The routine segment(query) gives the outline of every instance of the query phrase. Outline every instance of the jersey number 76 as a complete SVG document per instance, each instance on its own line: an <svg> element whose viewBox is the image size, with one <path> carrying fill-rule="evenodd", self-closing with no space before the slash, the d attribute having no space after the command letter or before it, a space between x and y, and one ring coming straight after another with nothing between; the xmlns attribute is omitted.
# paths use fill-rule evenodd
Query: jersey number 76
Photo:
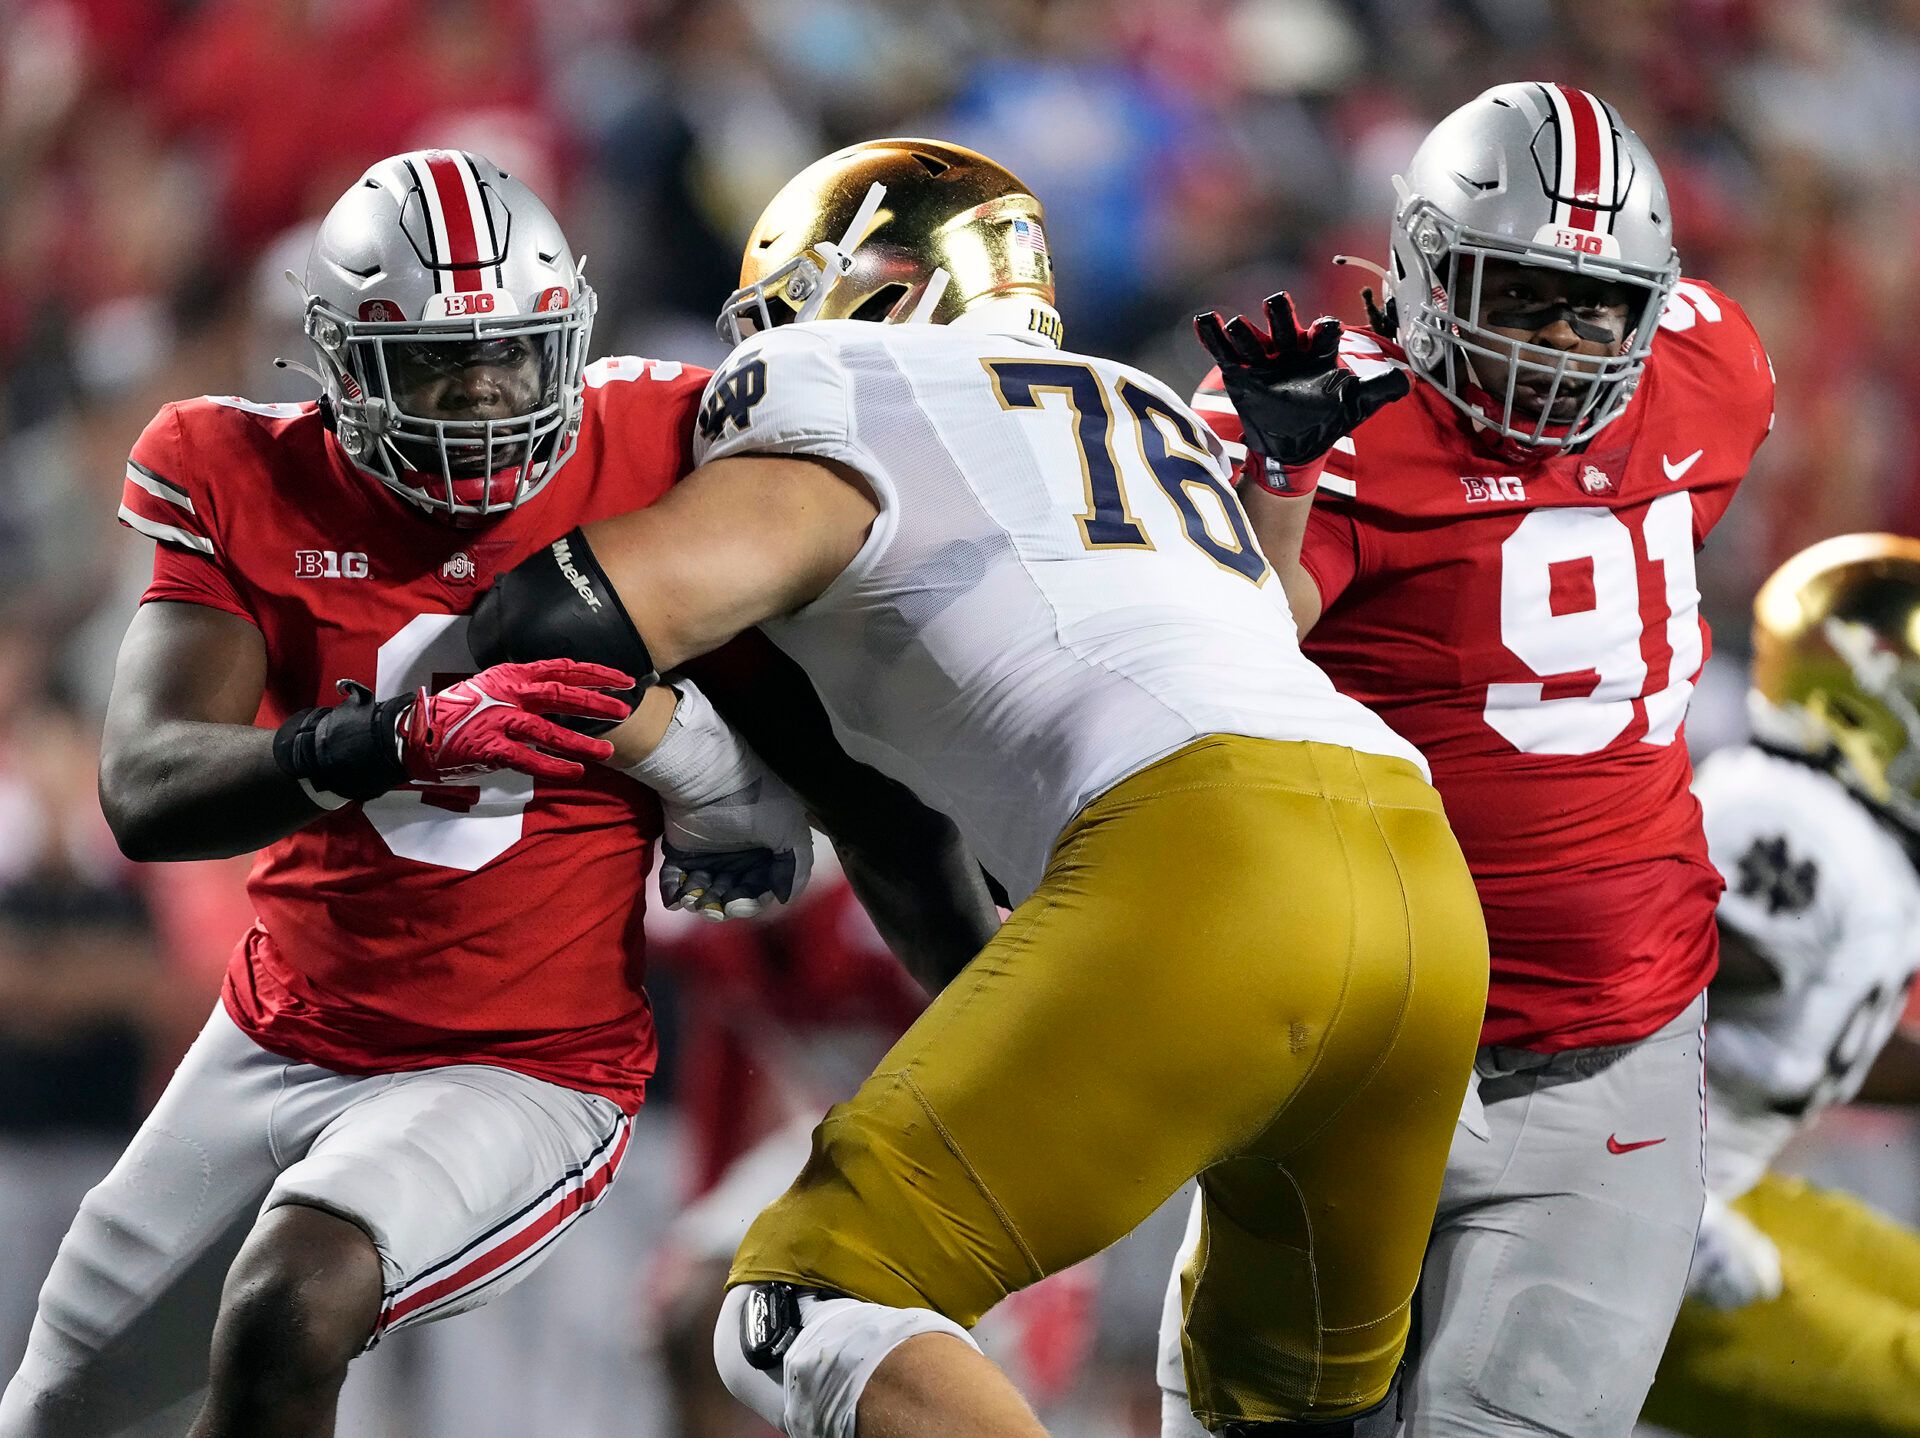
<svg viewBox="0 0 1920 1438"><path fill-rule="evenodd" d="M1155 549L1144 523L1129 507L1124 471L1146 472L1172 503L1182 522L1184 537L1218 565L1257 584L1269 571L1236 496L1216 466L1205 434L1189 413L1123 376L1113 390L1128 419L1117 425L1115 405L1096 370L1082 362L1063 360L982 360L1002 409L1045 410L1048 396L1058 396L1075 423L1075 437L1085 489L1086 508L1077 517L1082 542L1089 550ZM1115 430L1123 430L1133 449L1123 461ZM1202 506L1215 510L1224 535L1211 528Z"/></svg>

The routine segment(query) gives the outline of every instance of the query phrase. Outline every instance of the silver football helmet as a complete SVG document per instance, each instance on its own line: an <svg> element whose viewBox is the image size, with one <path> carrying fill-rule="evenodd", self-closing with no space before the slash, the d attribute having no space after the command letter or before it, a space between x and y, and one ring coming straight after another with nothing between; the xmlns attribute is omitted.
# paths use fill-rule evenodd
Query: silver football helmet
<svg viewBox="0 0 1920 1438"><path fill-rule="evenodd" d="M579 433L586 356L596 302L552 213L528 187L481 157L466 152L429 150L399 155L374 164L325 216L310 253L302 288L307 296L305 321L340 444L356 466L422 508L459 524L495 518L538 494L573 453ZM462 406L488 412L462 419Z"/></svg>
<svg viewBox="0 0 1920 1438"><path fill-rule="evenodd" d="M1645 367L1660 315L1680 275L1665 187L1648 149L1609 104L1588 92L1552 83L1511 83L1493 87L1443 120L1422 143L1404 175L1394 179L1399 201L1393 218L1389 285L1398 319L1398 337L1415 369L1472 419L1515 441L1548 450L1582 444L1624 411ZM1617 353L1599 358L1509 339L1478 324L1484 266L1489 259L1552 268L1626 287L1632 298ZM1490 393L1476 381L1469 357L1484 358L1483 374L1506 374L1504 393ZM1538 415L1516 414L1516 394L1524 385L1536 399Z"/></svg>

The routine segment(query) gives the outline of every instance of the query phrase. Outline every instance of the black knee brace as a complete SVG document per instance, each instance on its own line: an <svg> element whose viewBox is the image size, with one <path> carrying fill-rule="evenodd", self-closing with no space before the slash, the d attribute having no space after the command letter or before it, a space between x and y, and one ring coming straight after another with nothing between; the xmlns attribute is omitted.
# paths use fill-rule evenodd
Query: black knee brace
<svg viewBox="0 0 1920 1438"><path fill-rule="evenodd" d="M799 1306L800 1288L789 1283L770 1281L747 1285L747 1301L741 1313L741 1348L749 1364L762 1372L775 1372L785 1354L799 1334L802 1325Z"/></svg>
<svg viewBox="0 0 1920 1438"><path fill-rule="evenodd" d="M648 648L594 555L581 529L576 529L499 577L470 615L468 646L476 664L483 669L501 663L566 658L607 665L637 676L638 686L615 696L635 704L640 690L658 679ZM613 727L603 721L554 718L589 733Z"/></svg>

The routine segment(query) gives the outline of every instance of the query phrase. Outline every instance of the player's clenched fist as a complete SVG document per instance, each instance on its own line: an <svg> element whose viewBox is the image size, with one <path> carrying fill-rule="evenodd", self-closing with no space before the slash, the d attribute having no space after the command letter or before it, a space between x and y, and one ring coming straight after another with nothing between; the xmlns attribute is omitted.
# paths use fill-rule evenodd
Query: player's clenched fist
<svg viewBox="0 0 1920 1438"><path fill-rule="evenodd" d="M759 758L692 681L677 676L672 683L677 705L665 732L649 753L625 771L654 790L662 805L663 859L659 886L663 904L715 920L755 916L769 899L785 904L806 888L812 861L811 832L802 802Z"/></svg>
<svg viewBox="0 0 1920 1438"><path fill-rule="evenodd" d="M340 680L341 704L297 711L281 725L274 738L275 762L325 808L375 797L408 780L446 783L505 768L556 781L580 776L583 761L603 761L613 753L608 741L572 732L542 715L559 714L616 722L628 716L629 705L603 691L631 688L632 677L610 667L567 660L548 660L532 663L498 665L432 694L425 690L377 702L363 685Z"/></svg>
<svg viewBox="0 0 1920 1438"><path fill-rule="evenodd" d="M1283 291L1266 300L1266 332L1243 315L1224 321L1217 311L1195 316L1196 335L1218 364L1223 385L1242 422L1248 448L1274 462L1255 479L1283 493L1294 491L1280 471L1311 465L1379 408L1410 393L1407 375L1397 369L1364 381L1339 364L1338 353L1342 328L1338 320L1323 316L1305 330L1298 324L1290 297Z"/></svg>

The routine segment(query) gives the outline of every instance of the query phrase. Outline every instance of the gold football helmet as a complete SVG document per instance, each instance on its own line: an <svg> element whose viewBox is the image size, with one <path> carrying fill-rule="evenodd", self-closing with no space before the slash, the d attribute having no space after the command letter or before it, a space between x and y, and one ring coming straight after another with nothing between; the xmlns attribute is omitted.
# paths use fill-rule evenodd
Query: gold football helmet
<svg viewBox="0 0 1920 1438"><path fill-rule="evenodd" d="M979 153L951 143L917 139L882 139L854 145L814 162L783 187L758 219L744 252L740 287L725 304L717 327L730 344L781 322L826 319L948 323L1008 300L1025 308L1027 317L1009 319L1058 343L1060 331L1041 204L1012 173Z"/></svg>
<svg viewBox="0 0 1920 1438"><path fill-rule="evenodd" d="M1764 583L1756 598L1750 710L1756 735L1765 742L1829 761L1837 777L1906 826L1920 834L1920 540L1889 534L1854 534L1821 541L1791 558Z"/></svg>

